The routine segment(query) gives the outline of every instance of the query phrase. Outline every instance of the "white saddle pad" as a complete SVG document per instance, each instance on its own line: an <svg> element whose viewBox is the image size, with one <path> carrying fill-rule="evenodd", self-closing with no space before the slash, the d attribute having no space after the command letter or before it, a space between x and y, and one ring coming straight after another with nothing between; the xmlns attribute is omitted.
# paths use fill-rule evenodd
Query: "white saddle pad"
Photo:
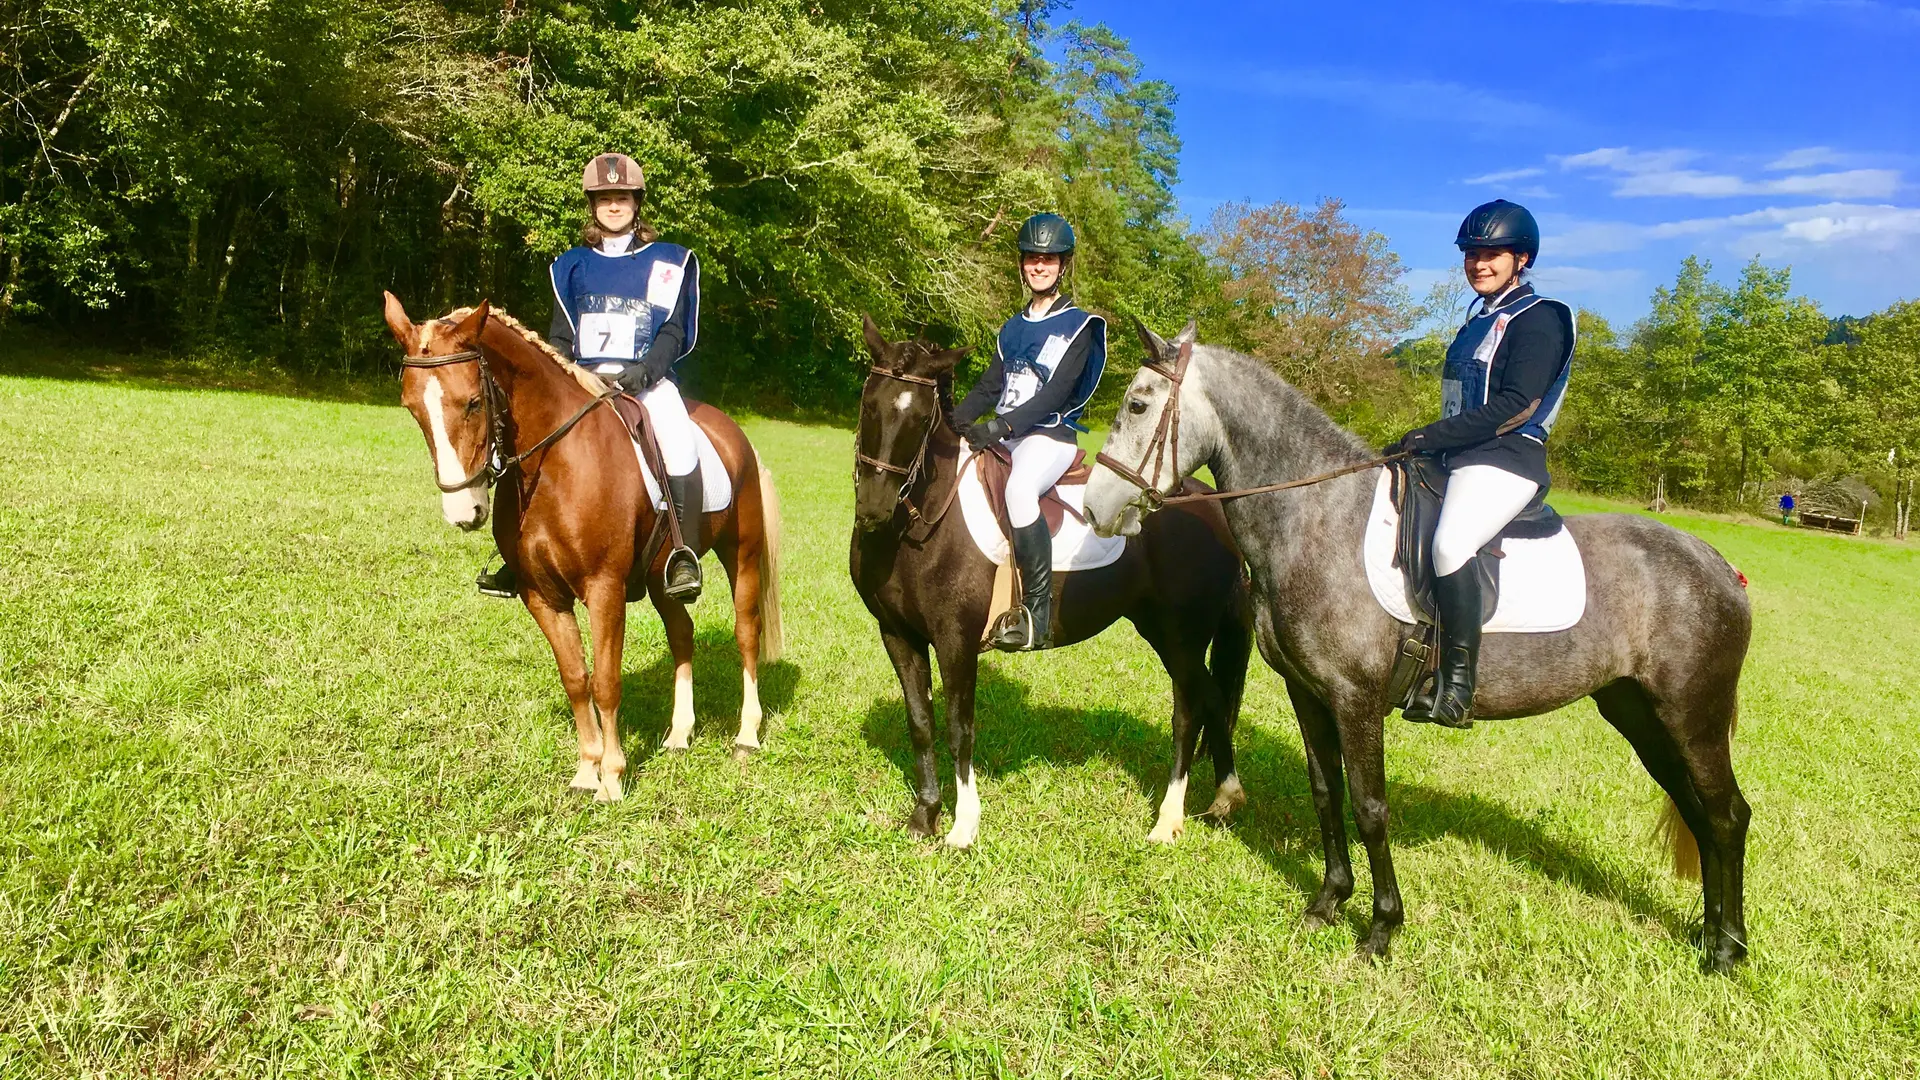
<svg viewBox="0 0 1920 1080"><path fill-rule="evenodd" d="M1564 630L1576 625L1585 612L1586 584L1583 559L1569 530L1562 529L1549 538L1504 540L1500 544L1505 555L1500 564L1498 607L1483 633L1540 633ZM1396 621L1415 623L1401 571L1393 566L1399 517L1391 501L1389 473L1381 469L1363 545L1363 557L1370 588L1381 607Z"/></svg>
<svg viewBox="0 0 1920 1080"><path fill-rule="evenodd" d="M706 431L696 423L694 427L703 484L703 511L710 513L726 509L730 505L732 494L730 477ZM648 467L640 443L630 440L641 470L648 495L656 510L665 510L666 501L660 486Z"/></svg>
<svg viewBox="0 0 1920 1080"><path fill-rule="evenodd" d="M1126 541L1124 536L1101 538L1083 521L1068 514L1052 543L1052 571L1066 572L1104 567L1118 560L1124 552ZM970 456L961 469L958 497L966 525L976 544L987 558L997 564L1007 563L1011 560L1010 543L1001 531L976 470L974 457ZM1077 512L1084 514L1085 485L1060 485L1055 488L1056 493Z"/></svg>

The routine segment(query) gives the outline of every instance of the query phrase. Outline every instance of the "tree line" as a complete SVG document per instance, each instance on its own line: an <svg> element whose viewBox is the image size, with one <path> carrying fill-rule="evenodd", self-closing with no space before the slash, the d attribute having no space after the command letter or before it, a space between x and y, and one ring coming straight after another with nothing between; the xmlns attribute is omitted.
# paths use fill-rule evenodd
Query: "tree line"
<svg viewBox="0 0 1920 1080"><path fill-rule="evenodd" d="M891 332L984 344L1020 297L1011 242L1020 220L1037 209L1066 213L1081 238L1070 287L1089 308L1170 330L1197 314L1205 337L1263 357L1351 427L1382 443L1433 415L1439 359L1468 298L1460 285L1412 298L1386 237L1353 224L1339 203L1223 206L1197 230L1177 213L1174 96L1109 28L1063 18L1064 0L933 0L905 6L838 0L624 1L594 6L535 0L0 0L0 318L87 328L91 337L312 372L377 372L392 360L376 300L390 288L420 314L488 298L539 325L552 305L544 268L582 226L581 163L608 148L632 153L649 171L643 217L703 259L702 341L686 377L702 396L776 412L843 412L862 383L859 315L869 311ZM1796 479L1853 474L1887 497L1920 447L1920 313L1912 303L1838 324L1792 292L1788 271L1750 264L1730 289L1689 259L1640 323L1621 331L1583 311L1576 375L1551 451L1562 481L1609 494L1719 506L1753 503ZM1116 398L1139 355L1120 325L1103 398Z"/></svg>

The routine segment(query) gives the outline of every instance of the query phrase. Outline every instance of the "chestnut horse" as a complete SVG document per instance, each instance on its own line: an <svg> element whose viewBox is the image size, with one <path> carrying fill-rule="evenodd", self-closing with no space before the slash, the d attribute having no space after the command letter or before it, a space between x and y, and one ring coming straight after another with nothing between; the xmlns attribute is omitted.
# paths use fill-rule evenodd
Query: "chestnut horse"
<svg viewBox="0 0 1920 1080"><path fill-rule="evenodd" d="M402 400L419 424L431 452L446 521L464 530L478 529L490 515L485 488L498 481L494 533L499 551L518 581L522 599L553 650L574 716L578 739L578 764L571 786L604 801L620 800L626 763L617 726L628 591L643 588L663 620L675 666L674 707L666 748L686 749L694 721L692 690L693 622L684 605L664 596L665 530L646 490L632 439L609 403L606 383L568 360L523 325L485 303L416 326L390 292L385 297L386 324L405 350L401 379ZM758 664L778 658L781 639L776 568L780 517L772 478L735 422L715 408L688 400L689 416L708 434L731 480L732 502L685 532L697 551L715 550L730 579L743 679L742 706L734 753L742 757L759 747ZM574 606L584 601L589 615L595 656L589 673Z"/></svg>

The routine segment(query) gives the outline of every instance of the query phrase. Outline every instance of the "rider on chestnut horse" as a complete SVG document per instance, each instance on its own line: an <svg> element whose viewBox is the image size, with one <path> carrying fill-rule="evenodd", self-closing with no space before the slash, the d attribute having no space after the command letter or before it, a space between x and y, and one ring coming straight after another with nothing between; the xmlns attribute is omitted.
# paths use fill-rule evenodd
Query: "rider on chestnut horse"
<svg viewBox="0 0 1920 1080"><path fill-rule="evenodd" d="M1013 459L1005 490L1013 551L1023 587L1023 604L995 626L990 643L1006 652L1049 648L1052 642L1051 581L1051 536L1038 502L1079 458L1076 433L1087 430L1078 422L1104 371L1107 345L1105 320L1079 309L1061 287L1062 277L1070 270L1075 242L1071 225L1059 215L1044 212L1028 219L1017 234L1023 277L1031 295L1025 308L1008 319L998 335L996 357L951 417L975 452L1005 441ZM976 423L991 405L997 417Z"/></svg>
<svg viewBox="0 0 1920 1080"><path fill-rule="evenodd" d="M683 527L698 529L703 516L703 481L694 426L671 375L673 365L690 353L698 336L699 262L689 249L657 240L657 233L636 214L646 188L641 166L625 154L606 153L587 162L582 183L591 213L579 245L555 259L549 272L556 302L547 339L589 370L610 380L642 402L658 443L677 545L667 558L665 593L686 604L698 599L702 586L700 562L692 547L700 538L684 536ZM508 569L482 573L476 583L483 594L511 597L517 592Z"/></svg>

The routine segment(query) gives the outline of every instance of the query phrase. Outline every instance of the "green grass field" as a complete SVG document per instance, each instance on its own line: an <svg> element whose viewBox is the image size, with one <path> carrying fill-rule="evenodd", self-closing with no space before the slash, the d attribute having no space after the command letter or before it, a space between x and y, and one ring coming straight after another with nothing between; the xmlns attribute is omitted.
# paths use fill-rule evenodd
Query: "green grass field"
<svg viewBox="0 0 1920 1080"><path fill-rule="evenodd" d="M701 602L695 749L660 755L671 682L658 622L636 607L626 665L629 796L609 807L569 792L573 733L550 653L522 608L476 596L469 582L490 542L444 526L418 429L400 408L15 377L0 386L0 1076L175 1076L1892 1077L1920 1075L1920 680L1914 672L1920 556L1899 545L1676 516L1748 573L1757 619L1735 761L1754 811L1748 901L1753 962L1732 978L1701 977L1686 938L1699 892L1669 876L1649 835L1660 802L1655 786L1590 705L1460 733L1391 721L1388 759L1396 854L1410 913L1391 962L1368 968L1350 957L1370 897L1364 873L1346 925L1308 933L1297 923L1321 864L1297 736L1278 678L1256 662L1239 736L1249 806L1227 827L1195 824L1172 850L1145 843L1168 758L1168 682L1126 627L1067 652L990 661L981 694L982 843L964 854L908 839L905 716L875 631L846 580L849 434L760 420L747 425L778 477L786 511L786 659L764 674L767 751L744 766L727 757L740 691L724 603ZM1201 764L1188 805L1205 807L1213 778ZM1569 495L1562 509L1612 508Z"/></svg>

